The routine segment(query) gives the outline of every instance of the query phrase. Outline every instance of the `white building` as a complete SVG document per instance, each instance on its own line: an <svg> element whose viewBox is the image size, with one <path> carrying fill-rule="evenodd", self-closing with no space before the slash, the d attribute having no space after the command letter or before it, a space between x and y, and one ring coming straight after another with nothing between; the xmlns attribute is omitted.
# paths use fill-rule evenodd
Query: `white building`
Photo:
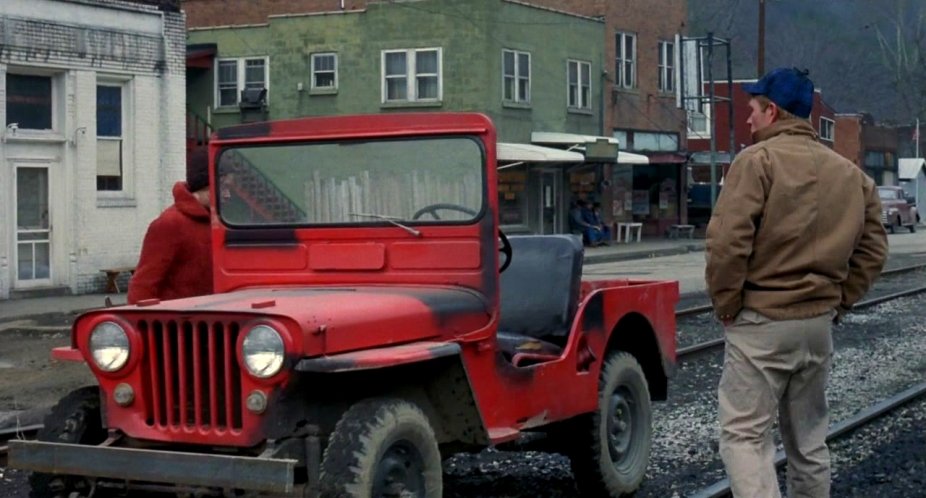
<svg viewBox="0 0 926 498"><path fill-rule="evenodd" d="M96 0L4 0L0 2L0 97L6 105L0 106L4 126L0 131L0 299L40 292L84 293L103 290L104 278L100 269L135 265L146 226L172 200L171 185L185 173L185 21L177 0L142 1Z"/></svg>
<svg viewBox="0 0 926 498"><path fill-rule="evenodd" d="M922 158L900 158L898 166L898 176L901 184L907 194L915 197L918 212L923 214L926 204L926 159Z"/></svg>

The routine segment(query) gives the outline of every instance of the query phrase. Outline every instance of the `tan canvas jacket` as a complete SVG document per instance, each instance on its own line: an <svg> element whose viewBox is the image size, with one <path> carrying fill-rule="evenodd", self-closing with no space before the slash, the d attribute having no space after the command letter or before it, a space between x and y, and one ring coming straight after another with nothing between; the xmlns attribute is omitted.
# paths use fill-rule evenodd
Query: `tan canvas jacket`
<svg viewBox="0 0 926 498"><path fill-rule="evenodd" d="M886 234L880 219L881 207L875 184L861 169L818 142L810 124L803 120L777 121L755 134L756 143L740 153L730 167L707 230L706 253L706 282L717 315L721 320L732 319L743 308L753 309L773 319L791 319L815 316L840 308L848 309L865 294L882 269L888 250Z"/></svg>

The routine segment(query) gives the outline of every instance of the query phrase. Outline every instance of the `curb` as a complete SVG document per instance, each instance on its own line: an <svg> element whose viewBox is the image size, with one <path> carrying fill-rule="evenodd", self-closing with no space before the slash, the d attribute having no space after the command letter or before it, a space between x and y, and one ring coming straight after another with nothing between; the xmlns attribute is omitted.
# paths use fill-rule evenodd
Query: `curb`
<svg viewBox="0 0 926 498"><path fill-rule="evenodd" d="M688 244L690 245L651 250L644 250L629 252L616 252L608 254L601 254L585 255L583 261L584 265L593 264L652 258L684 254L691 252L704 252L704 246L697 244Z"/></svg>

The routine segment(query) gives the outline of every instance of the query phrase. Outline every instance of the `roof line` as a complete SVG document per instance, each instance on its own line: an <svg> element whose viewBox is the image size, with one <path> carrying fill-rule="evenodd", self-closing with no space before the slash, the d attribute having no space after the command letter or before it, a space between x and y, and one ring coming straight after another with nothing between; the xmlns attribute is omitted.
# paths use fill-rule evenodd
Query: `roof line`
<svg viewBox="0 0 926 498"><path fill-rule="evenodd" d="M605 21L600 17L587 16L567 11L534 4L519 0L501 0L504 2L523 6L536 9L560 14L601 23Z"/></svg>

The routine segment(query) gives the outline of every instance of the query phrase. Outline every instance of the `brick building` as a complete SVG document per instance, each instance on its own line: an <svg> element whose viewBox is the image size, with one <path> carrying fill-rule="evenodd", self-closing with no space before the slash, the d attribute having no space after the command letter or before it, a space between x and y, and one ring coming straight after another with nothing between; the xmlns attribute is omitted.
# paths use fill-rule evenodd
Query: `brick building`
<svg viewBox="0 0 926 498"><path fill-rule="evenodd" d="M708 133L690 135L688 139L688 147L691 152L688 183L689 219L691 223L698 225L706 225L711 211L710 196L710 151L711 131L714 135L716 153L715 158L716 178L718 182L736 154L744 148L753 143L750 128L748 124L750 95L743 90L743 84L754 83L755 79L733 81L733 110L732 143L733 151L731 155L731 129L727 102L718 102L715 107L716 118L712 119L708 112ZM820 88L815 91L810 121L820 137L820 142L839 152L839 145L845 136L838 128L836 111L823 98ZM730 91L726 82L716 82L715 87L716 96L723 99L729 99Z"/></svg>
<svg viewBox="0 0 926 498"><path fill-rule="evenodd" d="M872 115L865 113L841 113L836 115L836 133L839 138L835 150L852 161L874 179L877 185L898 185L898 153L902 142L901 135L909 137L911 132L909 127L899 128L878 124Z"/></svg>
<svg viewBox="0 0 926 498"><path fill-rule="evenodd" d="M649 164L619 164L602 169L601 177L613 186L601 193L607 217L614 220L643 222L645 234L661 235L668 225L685 221L684 166L687 160L686 129L686 113L676 106L678 38L687 34L688 0L527 0L531 2L604 19L606 26L603 42L606 72L599 77L604 88L602 133L618 138L621 149L648 156Z"/></svg>
<svg viewBox="0 0 926 498"><path fill-rule="evenodd" d="M172 183L184 175L185 55L185 25L179 6L168 1L129 2L114 0L7 0L0 3L0 30L5 36L0 58L0 96L6 105L0 106L4 127L0 133L0 298L49 291L79 293L102 290L104 282L100 269L135 264L146 226L171 200Z"/></svg>

